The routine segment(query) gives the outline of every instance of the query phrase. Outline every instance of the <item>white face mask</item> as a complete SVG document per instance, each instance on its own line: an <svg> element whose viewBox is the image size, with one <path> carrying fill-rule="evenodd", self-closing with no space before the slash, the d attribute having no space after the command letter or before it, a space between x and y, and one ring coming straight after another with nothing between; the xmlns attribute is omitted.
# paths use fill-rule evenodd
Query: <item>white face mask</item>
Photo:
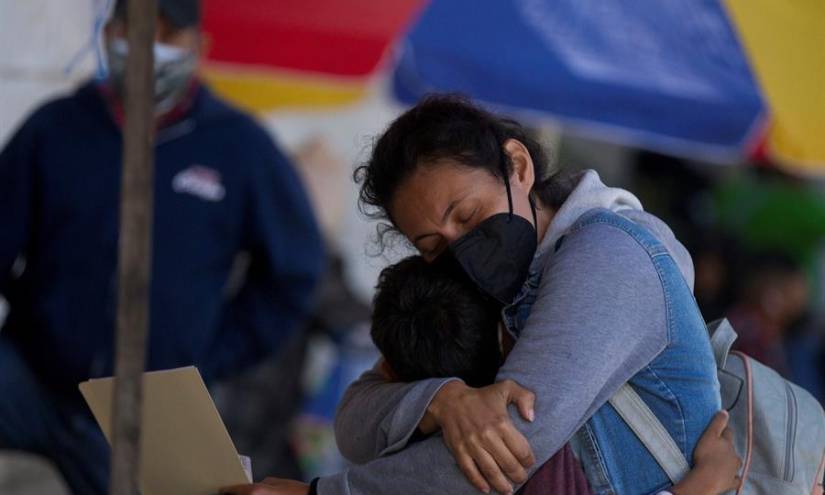
<svg viewBox="0 0 825 495"><path fill-rule="evenodd" d="M175 46L163 43L155 42L153 47L154 55L154 82L155 112L157 116L170 111L184 94L195 72L197 58L194 53ZM109 44L107 52L108 56L109 77L114 87L115 91L122 95L124 90L126 60L128 53L128 42L121 38L116 38Z"/></svg>

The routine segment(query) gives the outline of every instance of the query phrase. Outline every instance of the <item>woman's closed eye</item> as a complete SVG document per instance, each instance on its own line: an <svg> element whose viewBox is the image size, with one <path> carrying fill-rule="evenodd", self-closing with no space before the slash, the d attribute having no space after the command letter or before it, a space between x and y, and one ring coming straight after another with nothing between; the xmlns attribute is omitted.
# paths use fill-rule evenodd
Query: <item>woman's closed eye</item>
<svg viewBox="0 0 825 495"><path fill-rule="evenodd" d="M478 211L478 207L477 207L464 213L458 216L458 222L463 225L464 225L471 221L475 216Z"/></svg>
<svg viewBox="0 0 825 495"><path fill-rule="evenodd" d="M438 234L428 234L419 237L415 245L421 256L430 261L434 259L443 252L447 245L451 242L465 234L475 226L475 222L481 207L477 205L461 210L454 210L450 218L451 225L449 229L453 234L448 238Z"/></svg>

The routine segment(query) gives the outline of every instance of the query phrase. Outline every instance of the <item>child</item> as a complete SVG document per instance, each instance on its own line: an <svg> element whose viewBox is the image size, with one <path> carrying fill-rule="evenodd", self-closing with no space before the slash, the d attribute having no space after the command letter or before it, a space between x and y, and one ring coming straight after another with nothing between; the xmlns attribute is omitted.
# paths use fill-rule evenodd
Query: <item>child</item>
<svg viewBox="0 0 825 495"><path fill-rule="evenodd" d="M419 256L413 256L384 269L380 275L374 302L371 336L383 356L391 374L398 381L408 382L433 377L459 377L469 385L479 387L492 384L503 360L499 336L500 306L496 303L487 301L463 273L460 267L444 257L430 264Z"/></svg>

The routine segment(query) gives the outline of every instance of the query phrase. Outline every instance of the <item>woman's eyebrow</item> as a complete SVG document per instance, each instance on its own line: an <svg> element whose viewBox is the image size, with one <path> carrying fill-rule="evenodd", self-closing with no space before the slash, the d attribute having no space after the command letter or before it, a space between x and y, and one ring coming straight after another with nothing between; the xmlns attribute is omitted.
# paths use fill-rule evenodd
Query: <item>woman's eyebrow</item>
<svg viewBox="0 0 825 495"><path fill-rule="evenodd" d="M443 214L441 220L441 225L443 225L447 220L449 216L458 204L466 198L470 194L468 193L458 198L457 198L450 203ZM413 244L417 244L421 240L429 236L440 235L434 231L432 233L427 233L416 236L413 241Z"/></svg>
<svg viewBox="0 0 825 495"><path fill-rule="evenodd" d="M469 192L462 196L452 201L446 209L441 219L441 225L443 225L447 220L450 214L460 202L462 202L469 194Z"/></svg>

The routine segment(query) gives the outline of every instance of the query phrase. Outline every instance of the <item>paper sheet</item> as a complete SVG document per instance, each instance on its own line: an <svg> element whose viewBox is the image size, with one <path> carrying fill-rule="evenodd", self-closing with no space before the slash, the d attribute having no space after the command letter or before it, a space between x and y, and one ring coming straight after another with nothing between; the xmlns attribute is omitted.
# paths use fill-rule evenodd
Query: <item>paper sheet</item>
<svg viewBox="0 0 825 495"><path fill-rule="evenodd" d="M177 369L144 373L144 401L142 462L140 479L143 495L215 495L221 486L249 483L243 465L204 383L195 366ZM80 390L91 409L106 437L111 442L111 412L114 378L102 378L80 383Z"/></svg>

